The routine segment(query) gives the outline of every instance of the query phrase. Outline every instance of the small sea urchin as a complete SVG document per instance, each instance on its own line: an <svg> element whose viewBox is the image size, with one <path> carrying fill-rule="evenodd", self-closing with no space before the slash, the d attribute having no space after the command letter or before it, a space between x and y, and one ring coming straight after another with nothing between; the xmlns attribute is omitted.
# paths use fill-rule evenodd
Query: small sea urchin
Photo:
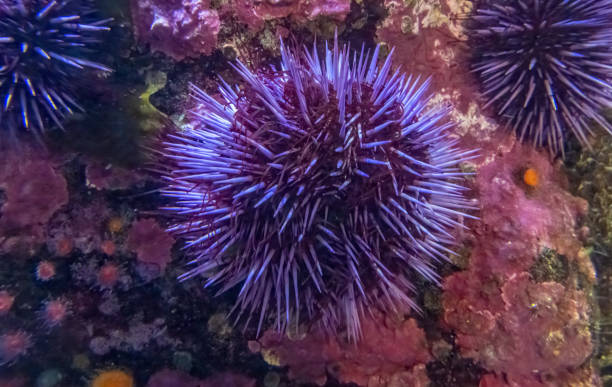
<svg viewBox="0 0 612 387"><path fill-rule="evenodd" d="M591 133L590 125L595 121L612 134L612 127L600 113L601 109L612 104L612 0L511 0L502 2L491 0L480 0L476 4L469 31L473 52L473 69L479 78L488 105L493 105L497 112L521 139L530 139L537 146L548 146L552 155L564 153L564 143L570 132L584 145L588 145L588 138Z"/></svg>
<svg viewBox="0 0 612 387"><path fill-rule="evenodd" d="M0 109L0 128L14 132L19 128L24 128L37 135L44 131L51 123L61 127L63 117L72 113L74 109L82 110L74 95L75 83L86 69L105 72L110 71L108 67L88 59L92 51L92 47L99 42L98 34L110 30L106 25L109 20L100 20L94 17L94 8L89 0L0 0L0 96L2 105Z"/></svg>
<svg viewBox="0 0 612 387"><path fill-rule="evenodd" d="M343 326L352 340L360 335L360 320L370 307L394 312L417 307L412 299L416 290L411 278L416 273L431 281L437 281L436 264L446 259L453 239L449 229L461 225L465 210L471 207L459 182L465 174L457 164L474 156L474 150L461 151L447 134L446 111L426 108L428 81L422 82L391 68L391 54L378 66L379 47L372 53L350 53L349 47L338 48L337 40L321 60L316 49L299 52L282 47L282 67L251 71L239 61L235 67L245 84L239 89L221 81L219 100L194 87L196 106L191 112L194 119L188 128L168 135L164 140L159 165L168 184L163 193L174 200L174 204L164 209L177 220L169 230L185 239L194 257L191 270L181 277L206 276L206 287L218 283L221 293L239 285L235 314L237 318L259 315L258 331L269 310L276 316L276 329L283 329L299 320L300 313L331 332Z"/></svg>

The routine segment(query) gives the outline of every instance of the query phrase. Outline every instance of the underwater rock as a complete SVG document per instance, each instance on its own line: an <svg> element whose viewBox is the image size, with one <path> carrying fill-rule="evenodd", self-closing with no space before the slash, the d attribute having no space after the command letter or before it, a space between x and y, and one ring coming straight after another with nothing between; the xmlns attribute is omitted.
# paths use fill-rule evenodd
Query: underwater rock
<svg viewBox="0 0 612 387"><path fill-rule="evenodd" d="M187 374L182 372L169 369L165 369L158 371L151 376L147 382L146 387L199 387L201 381Z"/></svg>
<svg viewBox="0 0 612 387"><path fill-rule="evenodd" d="M111 215L111 210L108 206L108 204L102 197L94 197L82 201L73 199L65 209L56 213L49 223L48 231L47 245L49 249L59 255L62 250L67 250L67 246L61 246L65 244L70 244L70 250L75 249L83 253L87 254L102 247L104 223Z"/></svg>
<svg viewBox="0 0 612 387"><path fill-rule="evenodd" d="M143 177L134 171L110 164L105 164L95 161L89 161L85 170L87 182L86 180L87 186L100 190L123 190L143 182Z"/></svg>
<svg viewBox="0 0 612 387"><path fill-rule="evenodd" d="M527 376L535 374L555 375L567 368L580 366L589 356L593 350L589 328L589 309L586 298L582 292L565 288L562 284L550 282L536 284L531 281L527 272L513 277L505 283L499 295L502 309L498 311L466 307L462 300L447 298L447 308L446 321L456 329L457 333L456 341L461 348L462 355L479 360L488 369L516 376ZM453 302L459 305L456 309L450 306Z"/></svg>
<svg viewBox="0 0 612 387"><path fill-rule="evenodd" d="M499 274L506 277L525 270L531 266L543 247L547 247L572 259L579 259L582 246L580 238L580 222L586 215L588 208L587 201L573 196L567 190L567 180L558 167L553 166L546 155L535 151L531 146L518 144L512 137L492 144L483 144L483 162L478 167L478 172L475 183L481 205L481 222L472 227L477 240L472 256L471 266L484 273ZM524 180L525 173L529 170L539 175L537 186L527 185Z"/></svg>
<svg viewBox="0 0 612 387"><path fill-rule="evenodd" d="M28 381L25 378L17 376L18 377L6 378L1 378L0 381L0 386L3 387L24 387L28 385Z"/></svg>
<svg viewBox="0 0 612 387"><path fill-rule="evenodd" d="M586 295L576 288L576 276L582 275L588 283L594 281L594 272L580 238L581 221L587 210L587 203L566 191L567 181L557 166L553 166L545 155L510 138L490 144L483 144L482 154L486 156L476 166L478 172L474 182L482 208L480 223L471 225L474 233L467 245L472 246L467 270L455 273L445 279L443 297L444 323L456 333L456 342L463 356L473 358L488 370L505 373L511 377L528 377L539 374L556 377L567 368L580 366L587 360L593 349L589 327L590 309ZM561 254L576 268L564 282L535 282L528 273L539 255L549 248ZM537 173L538 179L532 179L532 173Z"/></svg>
<svg viewBox="0 0 612 387"><path fill-rule="evenodd" d="M227 372L210 377L204 380L197 379L183 372L167 369L163 369L153 374L147 382L146 387L216 387L220 386L233 387L255 387L255 380L242 375L235 374Z"/></svg>
<svg viewBox="0 0 612 387"><path fill-rule="evenodd" d="M212 53L216 46L221 23L217 11L210 9L209 0L131 0L132 17L136 36L140 42L150 44L152 50L161 52L179 61L187 57L198 57L203 54L208 55Z"/></svg>
<svg viewBox="0 0 612 387"><path fill-rule="evenodd" d="M596 245L603 251L612 251L612 144L607 136L601 135L591 145L591 150L580 153L576 165L571 167L570 173L576 182L578 194L588 200L590 204L589 213L589 224L592 233L590 243ZM612 111L607 119L612 120Z"/></svg>
<svg viewBox="0 0 612 387"><path fill-rule="evenodd" d="M289 367L289 377L294 380L322 385L326 384L328 372L332 374L342 383L355 383L361 386L426 386L428 381L424 365L431 359L424 332L414 319L399 320L377 316L376 319L364 318L362 326L363 338L355 344L347 342L339 337L331 338L317 331L309 333L300 338L290 338L273 331L267 331L257 343L251 343L251 349L260 350L267 362ZM410 380L410 384L401 384Z"/></svg>
<svg viewBox="0 0 612 387"><path fill-rule="evenodd" d="M471 10L471 2L465 0L419 1L421 2L409 1L384 0L384 7L388 13L387 17L379 24L376 33L377 40L395 48L397 54L396 61L414 74L419 74L423 76L432 76L432 90L446 95L450 98L457 109L465 112L473 98L477 90L474 86L474 81L468 71L464 70L462 65L464 60L461 55L461 41L465 39L462 24L465 16Z"/></svg>
<svg viewBox="0 0 612 387"><path fill-rule="evenodd" d="M288 0L284 1L272 0L257 1L253 0L235 0L238 9L240 10L239 15L246 15L250 14L261 20L267 20L287 17L291 17L298 21L304 22L313 20L319 16L325 16L334 19L338 21L342 21L350 11L350 0ZM250 25L254 25L252 20L242 20ZM246 9L251 12L245 12Z"/></svg>
<svg viewBox="0 0 612 387"><path fill-rule="evenodd" d="M477 387L557 387L561 386L566 387L593 387L602 385L601 381L595 370L591 367L582 367L578 369L569 369L562 372L557 376L553 378L548 377L544 378L540 376L523 376L515 377L504 375L487 374L482 377Z"/></svg>
<svg viewBox="0 0 612 387"><path fill-rule="evenodd" d="M171 249L175 241L154 219L143 219L134 222L128 234L127 245L129 249L137 255L137 260L141 263L149 265L155 265L159 271L159 274L163 273L167 265L171 260Z"/></svg>
<svg viewBox="0 0 612 387"><path fill-rule="evenodd" d="M163 348L174 348L180 344L180 340L170 336L165 320L162 318L158 318L149 323L142 322L142 315L137 315L128 322L128 330L114 329L108 331L108 336L94 336L89 342L89 347L92 352L97 355L104 355L113 350L125 352L136 352L143 351L152 347Z"/></svg>
<svg viewBox="0 0 612 387"><path fill-rule="evenodd" d="M68 202L68 190L66 181L60 172L55 170L52 158L44 153L30 148L24 145L21 149L3 151L0 157L0 189L3 194L0 210L0 251L5 252L18 252L33 255L45 240L47 233L46 227L53 214Z"/></svg>

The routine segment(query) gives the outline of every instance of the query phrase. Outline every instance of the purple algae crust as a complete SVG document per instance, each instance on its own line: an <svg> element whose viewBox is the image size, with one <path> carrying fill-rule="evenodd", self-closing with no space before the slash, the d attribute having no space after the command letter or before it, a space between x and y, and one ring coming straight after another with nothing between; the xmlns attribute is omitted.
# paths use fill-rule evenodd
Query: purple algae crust
<svg viewBox="0 0 612 387"><path fill-rule="evenodd" d="M315 47L301 51L281 45L281 66L252 70L239 61L233 67L243 81L240 87L220 81L217 98L193 86L194 108L190 111L192 120L184 129L165 134L158 150L157 168L167 185L161 192L173 202L161 210L174 220L168 231L183 239L193 261L181 280L203 275L206 288L216 284L219 295L237 286L237 299L231 315L247 324L256 318L259 333L265 321L281 331L305 318L333 334L344 328L350 341L360 339L362 318L374 309L390 312L416 310L414 274L437 284L439 277L435 268L453 252L448 248L454 243L453 228L460 227L474 205L464 196L467 189L460 184L466 174L457 165L476 156L476 150L461 150L448 133L447 108L428 108L427 81L392 68L392 53L379 65L380 45L373 51L352 52L348 46L339 47L337 37L330 49L326 43L322 58Z"/></svg>
<svg viewBox="0 0 612 387"><path fill-rule="evenodd" d="M594 122L612 134L612 126L601 113L602 109L612 106L612 0L513 0L502 2L491 0L479 0L475 5L468 29L472 48L472 69L479 79L483 96L486 101L485 107L492 105L502 121L515 132L521 140L531 141L536 147L547 146L552 156L563 154L568 137L574 136L582 145L588 145Z"/></svg>

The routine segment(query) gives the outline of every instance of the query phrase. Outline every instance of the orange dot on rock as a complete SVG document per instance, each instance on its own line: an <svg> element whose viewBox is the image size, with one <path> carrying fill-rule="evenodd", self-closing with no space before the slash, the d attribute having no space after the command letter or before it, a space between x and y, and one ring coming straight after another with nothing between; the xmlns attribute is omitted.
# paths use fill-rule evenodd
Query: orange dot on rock
<svg viewBox="0 0 612 387"><path fill-rule="evenodd" d="M101 373L94 378L91 385L93 387L134 387L134 381L132 376L124 371L120 370L109 370Z"/></svg>
<svg viewBox="0 0 612 387"><path fill-rule="evenodd" d="M526 185L530 187L537 187L539 183L539 176L538 172L534 169L533 168L529 168L524 172L523 176L523 180Z"/></svg>
<svg viewBox="0 0 612 387"><path fill-rule="evenodd" d="M123 229L124 225L124 223L121 217L116 216L116 217L111 218L108 222L107 226L109 231L112 233L118 233Z"/></svg>

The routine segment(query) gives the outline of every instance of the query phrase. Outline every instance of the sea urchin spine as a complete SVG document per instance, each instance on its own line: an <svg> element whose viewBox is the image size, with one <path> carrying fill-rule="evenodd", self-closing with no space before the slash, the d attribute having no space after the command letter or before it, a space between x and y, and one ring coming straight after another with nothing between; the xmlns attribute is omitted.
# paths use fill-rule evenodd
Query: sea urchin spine
<svg viewBox="0 0 612 387"><path fill-rule="evenodd" d="M473 150L461 151L447 133L446 110L428 109L426 91L429 81L422 82L391 68L391 53L380 67L378 46L371 57L364 49L351 55L348 47L339 48L336 41L320 60L317 50L298 52L282 47L282 66L252 71L239 61L234 68L245 82L242 88L232 87L222 80L219 100L194 87L196 106L191 112L194 119L189 128L169 134L163 141L159 166L168 185L162 192L175 202L164 210L176 220L170 231L185 239L193 255L192 268L181 279L202 275L207 279L204 286L218 285L220 294L238 285L235 318L259 316L258 332L270 310L276 318L276 328L280 330L299 321L300 313L331 332L343 326L352 340L360 336L360 320L370 307L388 311L418 308L413 299L415 287L411 279L415 273L431 281L437 282L436 264L447 259L448 245L453 243L452 227L464 227L461 221L470 205L459 182L465 174L457 164L476 155Z"/></svg>
<svg viewBox="0 0 612 387"><path fill-rule="evenodd" d="M612 127L601 114L602 108L612 106L612 0L512 0L506 1L480 0L476 5L469 29L470 37L474 52L473 69L479 78L488 105L493 105L497 112L521 139L529 139L537 146L548 146L551 154L555 155L564 153L564 143L570 132L584 145L588 145L588 138L591 133L590 125L596 122L612 134Z"/></svg>
<svg viewBox="0 0 612 387"><path fill-rule="evenodd" d="M0 128L14 132L20 127L28 130L37 136L51 123L61 127L63 118L73 113L73 109L83 110L77 102L74 93L74 84L86 69L106 72L111 71L108 67L88 59L94 45L99 43L99 33L110 30L106 25L109 20L99 20L94 17L93 8L89 0L0 0L0 109Z"/></svg>

